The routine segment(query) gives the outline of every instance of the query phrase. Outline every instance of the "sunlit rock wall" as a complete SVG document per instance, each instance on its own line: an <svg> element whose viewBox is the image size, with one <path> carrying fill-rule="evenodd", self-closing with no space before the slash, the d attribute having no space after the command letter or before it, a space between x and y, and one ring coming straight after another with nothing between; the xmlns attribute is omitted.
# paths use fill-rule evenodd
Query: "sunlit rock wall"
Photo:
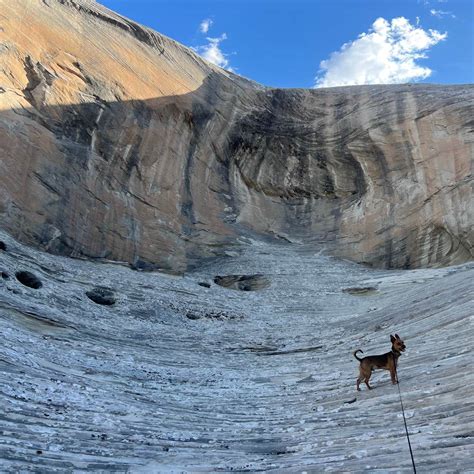
<svg viewBox="0 0 474 474"><path fill-rule="evenodd" d="M160 268L180 272L206 258L221 254L243 233L250 231L296 240L325 242L335 254L379 267L410 267L458 263L472 258L474 212L472 182L474 95L472 86L440 86L418 85L353 87L316 90L286 90L266 88L206 63L191 50L87 0L0 0L0 226L22 241L56 253L80 257L110 259L128 262L140 269Z"/></svg>

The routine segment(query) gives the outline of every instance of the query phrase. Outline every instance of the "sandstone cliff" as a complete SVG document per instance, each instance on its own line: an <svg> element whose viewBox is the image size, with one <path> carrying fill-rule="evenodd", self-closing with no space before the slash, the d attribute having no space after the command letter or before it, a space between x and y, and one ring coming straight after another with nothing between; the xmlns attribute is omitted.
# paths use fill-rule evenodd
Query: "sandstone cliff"
<svg viewBox="0 0 474 474"><path fill-rule="evenodd" d="M352 87L315 90L269 89L213 66L182 45L114 13L91 0L0 0L0 226L19 239L54 253L126 261L141 269L164 268L181 272L203 258L221 254L240 234L250 231L306 242L325 242L335 254L372 265L388 267L413 267L459 263L471 259L474 253L472 181L474 110L473 86L408 85Z"/></svg>

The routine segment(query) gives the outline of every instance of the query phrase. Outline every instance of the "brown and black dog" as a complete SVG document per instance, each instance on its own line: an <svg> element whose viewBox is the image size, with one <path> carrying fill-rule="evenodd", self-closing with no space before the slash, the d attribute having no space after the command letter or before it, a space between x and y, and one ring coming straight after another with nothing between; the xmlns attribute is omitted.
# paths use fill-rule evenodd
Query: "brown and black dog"
<svg viewBox="0 0 474 474"><path fill-rule="evenodd" d="M389 370L391 375L392 385L397 383L396 371L397 361L401 354L406 348L405 344L396 333L395 336L391 335L390 336L392 347L391 351L383 354L364 357L362 359L357 356L358 352L364 353L360 349L355 351L353 354L356 359L360 362L360 373L357 382L357 390L360 391L360 383L364 381L368 388L369 389L373 388L368 383L374 369L382 369Z"/></svg>

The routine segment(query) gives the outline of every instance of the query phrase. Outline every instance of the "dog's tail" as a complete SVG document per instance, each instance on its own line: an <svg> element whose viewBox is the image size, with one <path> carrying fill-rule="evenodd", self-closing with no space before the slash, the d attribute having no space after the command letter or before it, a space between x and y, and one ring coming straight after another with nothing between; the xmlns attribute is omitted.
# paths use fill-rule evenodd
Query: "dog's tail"
<svg viewBox="0 0 474 474"><path fill-rule="evenodd" d="M353 354L355 358L359 361L362 361L362 359L360 359L357 355L358 351L359 352L363 353L363 351L359 349L357 350L353 353Z"/></svg>

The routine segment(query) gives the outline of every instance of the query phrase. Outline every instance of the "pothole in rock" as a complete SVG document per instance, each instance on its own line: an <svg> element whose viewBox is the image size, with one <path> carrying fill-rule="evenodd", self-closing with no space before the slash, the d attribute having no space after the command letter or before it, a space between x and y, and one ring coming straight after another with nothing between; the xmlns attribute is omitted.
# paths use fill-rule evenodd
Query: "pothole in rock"
<svg viewBox="0 0 474 474"><path fill-rule="evenodd" d="M260 290L266 288L270 286L270 280L262 274L257 274L253 275L237 275L217 276L214 278L214 282L219 285L226 288L243 291L255 291Z"/></svg>
<svg viewBox="0 0 474 474"><path fill-rule="evenodd" d="M6 246L5 242L1 241L0 242L0 251L5 251L7 250L7 246Z"/></svg>
<svg viewBox="0 0 474 474"><path fill-rule="evenodd" d="M352 287L348 288L344 288L342 291L349 294L357 296L367 296L372 295L378 292L378 289L375 287Z"/></svg>
<svg viewBox="0 0 474 474"><path fill-rule="evenodd" d="M246 316L242 313L236 313L221 309L202 308L190 307L174 302L167 302L166 307L179 315L184 315L191 320L197 320L204 319L217 321L234 320L243 320Z"/></svg>
<svg viewBox="0 0 474 474"><path fill-rule="evenodd" d="M110 306L115 304L116 300L115 295L113 291L107 288L100 287L96 287L86 292L86 296L91 300L97 304L102 305Z"/></svg>
<svg viewBox="0 0 474 474"><path fill-rule="evenodd" d="M186 310L186 316L188 319L195 320L204 319L202 318L213 320L238 320L243 319L243 316L238 314L233 314L226 311L220 310Z"/></svg>
<svg viewBox="0 0 474 474"><path fill-rule="evenodd" d="M28 271L18 271L20 272L16 272L15 277L16 275L17 280L25 286L35 289L39 289L43 286L41 280L32 273Z"/></svg>
<svg viewBox="0 0 474 474"><path fill-rule="evenodd" d="M0 274L1 274L1 278L5 280L8 280L10 278L8 273L4 271L1 271Z"/></svg>

